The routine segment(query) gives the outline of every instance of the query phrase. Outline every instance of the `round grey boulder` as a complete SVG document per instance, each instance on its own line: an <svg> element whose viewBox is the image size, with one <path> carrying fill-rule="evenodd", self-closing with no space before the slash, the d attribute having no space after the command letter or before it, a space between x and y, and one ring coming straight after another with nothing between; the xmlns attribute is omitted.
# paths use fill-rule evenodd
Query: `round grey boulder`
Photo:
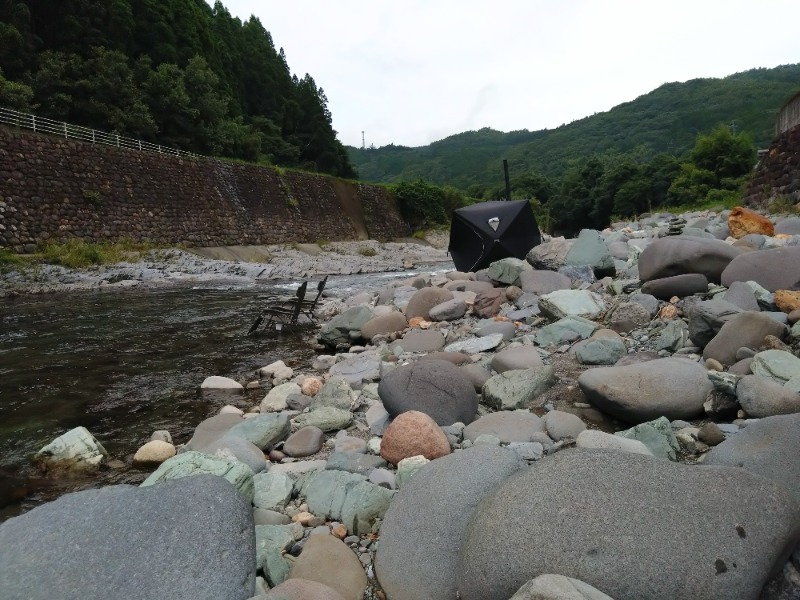
<svg viewBox="0 0 800 600"><path fill-rule="evenodd" d="M388 413L393 417L407 411L418 411L430 415L438 425L451 425L457 422L468 424L474 420L478 406L478 399L472 383L458 367L449 362L440 360L428 360L398 367L384 376L378 386L378 393Z"/></svg>
<svg viewBox="0 0 800 600"><path fill-rule="evenodd" d="M641 423L665 416L669 419L691 419L701 415L706 397L713 387L703 366L690 360L677 358L665 358L626 366L603 367L589 369L579 376L578 384L590 402L604 412L621 420L631 423Z"/></svg>
<svg viewBox="0 0 800 600"><path fill-rule="evenodd" d="M729 287L734 281L754 281L771 292L782 289L791 290L800 288L800 246L787 246L780 248L775 248L746 253L736 257L725 269L721 276L722 285Z"/></svg>
<svg viewBox="0 0 800 600"><path fill-rule="evenodd" d="M555 573L582 580L618 600L674 600L680 598L704 598L727 599L757 598L767 580L784 564L800 534L800 504L782 487L742 469L685 465L633 453L598 450L575 449L558 452L508 477L474 509L461 546L461 555L455 574L462 600L507 600L527 581L542 573Z"/></svg>
<svg viewBox="0 0 800 600"><path fill-rule="evenodd" d="M421 317L426 320L430 320L430 310L436 306L446 301L453 300L454 296L450 290L436 287L427 287L419 290L411 297L405 309L405 317L410 320L415 317Z"/></svg>
<svg viewBox="0 0 800 600"><path fill-rule="evenodd" d="M492 491L507 477L522 467L523 463L514 452L495 446L478 446L437 459L428 464L407 483L394 498L384 517L375 563L376 575L381 585L391 600L451 600L456 597L457 583L455 570L463 536L472 511L484 496Z"/></svg>
<svg viewBox="0 0 800 600"><path fill-rule="evenodd" d="M705 458L703 465L729 466L743 469L770 480L786 488L796 499L800 502L800 461L796 460L800 453L800 414L767 417L750 424L712 449Z"/></svg>
<svg viewBox="0 0 800 600"><path fill-rule="evenodd" d="M479 418L465 428L463 432L464 439L474 442L480 435L488 434L496 436L501 443L524 442L532 442L535 433L545 433L545 425L541 418L527 410L517 410L515 411L503 411L489 414Z"/></svg>

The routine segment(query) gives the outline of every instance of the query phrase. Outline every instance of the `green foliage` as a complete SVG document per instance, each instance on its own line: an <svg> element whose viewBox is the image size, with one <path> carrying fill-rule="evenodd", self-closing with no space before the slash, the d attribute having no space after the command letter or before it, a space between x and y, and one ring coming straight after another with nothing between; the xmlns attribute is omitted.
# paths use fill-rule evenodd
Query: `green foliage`
<svg viewBox="0 0 800 600"><path fill-rule="evenodd" d="M70 268L83 268L91 266L116 263L128 259L135 258L141 253L151 248L151 245L124 240L114 243L92 243L77 239L71 239L65 242L44 244L35 258L44 263L60 265Z"/></svg>
<svg viewBox="0 0 800 600"><path fill-rule="evenodd" d="M359 248L358 253L363 256L368 257L376 256L377 252L374 248L370 247L363 247Z"/></svg>
<svg viewBox="0 0 800 600"><path fill-rule="evenodd" d="M480 191L503 185L502 158L508 158L512 180L515 174L536 172L555 181L567 171L572 163L611 152L619 154L636 153L642 162L664 153L678 158L693 148L698 131L709 131L719 123L735 123L737 130L747 132L759 147L767 147L774 136L774 121L779 108L797 91L800 78L800 63L768 69L754 69L719 79L698 79L682 83L667 83L645 95L601 113L549 130L501 133L487 128L457 134L423 147L415 148L391 145L375 149L348 148L353 163L364 180L385 183L422 178L434 184L449 184L466 191L472 196L486 198Z"/></svg>
<svg viewBox="0 0 800 600"><path fill-rule="evenodd" d="M102 196L98 191L94 190L86 189L82 189L82 195L85 201L91 205L96 206L100 206L102 203Z"/></svg>
<svg viewBox="0 0 800 600"><path fill-rule="evenodd" d="M467 198L459 191L449 187L439 187L426 182L420 178L413 182L401 182L391 188L401 215L415 230L420 228L441 225L449 223L451 213L455 209L469 204Z"/></svg>
<svg viewBox="0 0 800 600"><path fill-rule="evenodd" d="M52 2L41 0L0 0L0 63L4 71L0 78L0 104L23 110L35 110L39 115L203 154L260 161L351 178L357 177L345 148L336 137L324 92L307 73L303 78L293 77L282 50L276 50L270 34L254 16L242 23L219 2L212 7L200 0L91 0Z"/></svg>

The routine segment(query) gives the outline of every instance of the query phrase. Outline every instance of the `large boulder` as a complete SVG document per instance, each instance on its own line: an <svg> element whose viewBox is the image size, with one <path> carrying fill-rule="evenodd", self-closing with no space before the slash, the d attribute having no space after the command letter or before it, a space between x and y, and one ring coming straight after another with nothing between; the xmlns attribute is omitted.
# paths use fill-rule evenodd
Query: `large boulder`
<svg viewBox="0 0 800 600"><path fill-rule="evenodd" d="M490 279L506 285L518 285L521 273L532 270L532 267L526 261L511 257L507 257L491 263L488 269L487 274Z"/></svg>
<svg viewBox="0 0 800 600"><path fill-rule="evenodd" d="M742 468L757 475L770 480L786 488L796 499L800 502L800 461L796 460L800 452L800 414L791 414L764 418L750 424L712 449L706 456L703 465L728 466Z"/></svg>
<svg viewBox="0 0 800 600"><path fill-rule="evenodd" d="M0 525L0 597L6 600L22 599L37 600L83 600L89 598L123 598L130 600L161 598L177 600L246 600L254 594L256 573L254 530L251 507L226 480L212 476L199 476L164 483L154 487L139 488L127 485L110 486L68 494Z"/></svg>
<svg viewBox="0 0 800 600"><path fill-rule="evenodd" d="M415 317L421 317L426 320L430 320L430 310L434 307L442 303L454 299L453 293L449 290L436 287L427 287L419 290L411 297L405 309L405 317L410 320Z"/></svg>
<svg viewBox="0 0 800 600"><path fill-rule="evenodd" d="M542 314L553 320L557 320L567 317L582 317L591 319L596 317L605 311L606 307L600 295L586 290L557 290L541 297L538 304Z"/></svg>
<svg viewBox="0 0 800 600"><path fill-rule="evenodd" d="M669 300L675 296L681 298L699 293L704 293L708 291L708 281L705 275L697 273L689 273L685 274L649 280L641 288L642 294L649 294L661 300Z"/></svg>
<svg viewBox="0 0 800 600"><path fill-rule="evenodd" d="M697 345L704 348L721 329L723 324L742 311L739 307L723 300L700 301L690 307L688 314L689 337Z"/></svg>
<svg viewBox="0 0 800 600"><path fill-rule="evenodd" d="M542 270L529 270L521 272L519 277L521 289L525 292L539 295L543 295L561 289L570 289L572 284L571 279L565 275L554 271Z"/></svg>
<svg viewBox="0 0 800 600"><path fill-rule="evenodd" d="M307 540L300 555L295 561L288 579L297 578L314 581L325 585L335 590L346 600L362 600L368 582L362 566L355 553L343 542L332 535L312 535Z"/></svg>
<svg viewBox="0 0 800 600"><path fill-rule="evenodd" d="M775 232L775 227L770 219L749 209L740 206L732 209L729 214L728 219L728 226L731 236L738 239L750 234L758 234L766 236L772 236Z"/></svg>
<svg viewBox="0 0 800 600"><path fill-rule="evenodd" d="M719 331L704 348L703 355L704 359L714 358L724 365L729 366L737 362L736 354L739 349L743 347L758 349L763 343L767 335L783 338L786 332L785 326L763 313L749 311L734 315L722 325Z"/></svg>
<svg viewBox="0 0 800 600"><path fill-rule="evenodd" d="M607 246L598 231L585 228L574 241L565 258L565 265L578 266L589 265L598 277L615 274L615 264Z"/></svg>
<svg viewBox="0 0 800 600"><path fill-rule="evenodd" d="M373 317L373 313L371 309L362 305L349 308L332 319L321 328L318 338L320 343L333 348L339 345L349 345L353 342L350 333L351 331L360 332L362 327Z"/></svg>
<svg viewBox="0 0 800 600"><path fill-rule="evenodd" d="M566 256L571 248L575 240L567 240L562 237L558 238L553 238L536 246L530 250L526 256L526 261L536 269L557 271L560 267L564 265Z"/></svg>
<svg viewBox="0 0 800 600"><path fill-rule="evenodd" d="M376 574L381 585L391 600L451 600L456 597L457 583L455 571L462 539L472 511L482 498L507 477L522 467L523 463L514 452L495 446L477 446L433 461L416 474L398 493L385 515L375 562Z"/></svg>
<svg viewBox="0 0 800 600"><path fill-rule="evenodd" d="M417 411L406 411L396 417L386 429L383 436L380 448L381 457L392 464L397 465L404 459L414 456L424 456L428 461L450 454L450 447L447 437L443 431L431 417L424 413Z"/></svg>
<svg viewBox="0 0 800 600"><path fill-rule="evenodd" d="M399 311L393 311L385 315L375 316L361 326L361 334L364 339L370 340L377 335L386 335L403 331L408 325L407 319L403 313Z"/></svg>
<svg viewBox="0 0 800 600"><path fill-rule="evenodd" d="M394 353L398 354L401 348L403 352L410 352L414 353L421 352L426 353L441 350L445 344L445 339L441 332L434 330L413 329L409 331L401 338L392 343L390 347Z"/></svg>
<svg viewBox="0 0 800 600"><path fill-rule="evenodd" d="M309 510L312 514L340 521L351 534L360 535L371 533L376 520L382 518L390 504L395 492L369 482L364 475L335 470L315 470L301 475L296 482L294 488L295 492L307 500Z"/></svg>
<svg viewBox="0 0 800 600"><path fill-rule="evenodd" d="M800 537L800 505L784 488L741 469L685 465L625 452L577 449L562 451L508 477L474 509L463 540L455 578L462 600L507 600L523 583L540 574L555 573L582 580L618 600L674 600L678 598L757 599L766 581L781 567Z"/></svg>
<svg viewBox="0 0 800 600"><path fill-rule="evenodd" d="M771 292L783 289L790 290L800 288L800 246L786 246L788 247L775 248L746 253L736 257L724 270L721 276L722 285L729 286L736 281L754 281Z"/></svg>
<svg viewBox="0 0 800 600"><path fill-rule="evenodd" d="M76 427L55 439L40 450L34 457L38 465L45 470L88 472L97 470L107 458L108 454L105 449L85 427Z"/></svg>
<svg viewBox="0 0 800 600"><path fill-rule="evenodd" d="M502 443L511 443L516 442L523 443L533 441L535 433L546 433L545 424L541 418L527 410L518 410L516 411L503 411L489 414L481 417L466 427L463 432L463 438L473 442L481 435L487 434L496 436Z"/></svg>
<svg viewBox="0 0 800 600"><path fill-rule="evenodd" d="M482 391L484 403L497 410L513 410L530 408L535 399L553 386L556 381L555 372L552 366L546 365L532 368L508 370L493 376L484 385Z"/></svg>
<svg viewBox="0 0 800 600"><path fill-rule="evenodd" d="M659 239L649 244L640 255L638 265L640 280L646 281L690 273L704 274L710 282L719 283L723 271L733 259L744 251L721 241L687 237L668 237Z"/></svg>
<svg viewBox="0 0 800 600"><path fill-rule="evenodd" d="M665 358L626 366L603 367L589 369L581 374L578 379L579 386L590 402L603 411L621 420L635 424L652 420L665 415L669 420L680 419L692 419L702 414L707 395L713 388L704 367L690 360L678 358Z"/></svg>
<svg viewBox="0 0 800 600"><path fill-rule="evenodd" d="M188 451L177 455L165 461L140 486L145 487L163 483L170 480L207 475L219 476L225 479L235 487L244 498L251 502L254 495L253 470L245 464L231 457L213 456L193 451Z"/></svg>
<svg viewBox="0 0 800 600"><path fill-rule="evenodd" d="M800 413L800 394L793 390L772 379L755 375L745 375L736 386L736 398L744 411L751 417L757 418L796 413Z"/></svg>
<svg viewBox="0 0 800 600"><path fill-rule="evenodd" d="M457 422L468 424L474 420L478 405L478 400L472 384L465 374L456 366L445 360L428 360L398 367L384 376L378 386L378 393L388 413L394 417L406 411L413 410L428 414L440 425L451 425Z"/></svg>

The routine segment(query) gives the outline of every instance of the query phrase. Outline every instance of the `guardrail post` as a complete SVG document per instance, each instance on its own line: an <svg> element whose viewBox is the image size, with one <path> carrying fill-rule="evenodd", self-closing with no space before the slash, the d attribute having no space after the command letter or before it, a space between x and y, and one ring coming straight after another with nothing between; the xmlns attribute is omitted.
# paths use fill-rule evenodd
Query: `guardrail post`
<svg viewBox="0 0 800 600"><path fill-rule="evenodd" d="M63 123L64 127L64 131L65 139L68 139L68 134L67 123L65 122Z"/></svg>
<svg viewBox="0 0 800 600"><path fill-rule="evenodd" d="M120 145L120 138L119 134L116 134L116 146L119 147Z"/></svg>
<svg viewBox="0 0 800 600"><path fill-rule="evenodd" d="M94 144L96 143L95 134L95 130L92 130L92 143Z"/></svg>
<svg viewBox="0 0 800 600"><path fill-rule="evenodd" d="M35 115L32 115L32 128L35 133L36 131L36 120Z"/></svg>
<svg viewBox="0 0 800 600"><path fill-rule="evenodd" d="M139 151L143 150L142 149L142 144L141 140L138 140L138 143Z"/></svg>

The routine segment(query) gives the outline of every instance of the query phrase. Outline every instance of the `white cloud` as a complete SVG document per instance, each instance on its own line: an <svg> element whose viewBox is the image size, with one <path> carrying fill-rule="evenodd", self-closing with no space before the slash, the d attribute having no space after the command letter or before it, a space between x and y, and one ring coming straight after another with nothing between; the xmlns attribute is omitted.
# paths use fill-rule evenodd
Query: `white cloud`
<svg viewBox="0 0 800 600"><path fill-rule="evenodd" d="M223 2L233 15L245 19L254 13L271 34L276 47L283 47L291 70L301 76L307 71L325 91L341 142L360 147L363 129L367 144L419 146L465 130L491 127L502 131L553 128L634 99L665 83L703 77L720 77L757 67L770 67L798 62L800 43L781 23L800 22L800 3L795 0L765 0L757 5L751 1L679 0L658 3L629 0L507 0L496 2L473 0L411 0L391 3L380 0L292 0L230 0Z"/></svg>

